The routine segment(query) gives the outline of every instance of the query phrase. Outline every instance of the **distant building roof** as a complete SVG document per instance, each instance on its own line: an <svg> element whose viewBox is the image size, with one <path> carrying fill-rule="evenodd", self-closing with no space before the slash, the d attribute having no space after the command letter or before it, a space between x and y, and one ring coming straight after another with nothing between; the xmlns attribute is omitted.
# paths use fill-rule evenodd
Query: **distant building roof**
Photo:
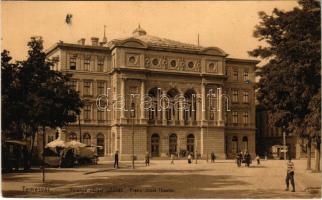
<svg viewBox="0 0 322 200"><path fill-rule="evenodd" d="M193 53L203 53L207 54L207 51L212 51L211 55L212 54L217 54L223 56L227 56L227 54L221 49L217 47L203 47L198 45L190 44L159 37L149 35L148 36L146 31L139 26L139 27L134 30L132 36L123 38L115 39L111 40L108 45L109 47L113 48L113 46L121 46L127 42L136 42L141 43L142 47L159 50L163 50L182 51L187 51Z"/></svg>

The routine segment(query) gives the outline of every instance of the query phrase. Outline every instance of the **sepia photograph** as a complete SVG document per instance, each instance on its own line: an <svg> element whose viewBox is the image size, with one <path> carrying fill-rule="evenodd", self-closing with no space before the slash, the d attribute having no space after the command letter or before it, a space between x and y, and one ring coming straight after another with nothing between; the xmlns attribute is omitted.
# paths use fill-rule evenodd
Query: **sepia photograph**
<svg viewBox="0 0 322 200"><path fill-rule="evenodd" d="M1 193L3 198L60 198L197 199L321 199L321 23L320 0L260 1L228 1L1 1Z"/></svg>

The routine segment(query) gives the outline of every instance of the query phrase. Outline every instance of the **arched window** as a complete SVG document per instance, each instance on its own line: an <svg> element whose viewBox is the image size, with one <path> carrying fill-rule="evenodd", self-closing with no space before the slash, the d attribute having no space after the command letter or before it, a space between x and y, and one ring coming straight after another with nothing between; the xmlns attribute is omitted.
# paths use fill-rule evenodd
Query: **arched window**
<svg viewBox="0 0 322 200"><path fill-rule="evenodd" d="M238 137L237 136L233 136L232 141L232 147L231 151L233 155L238 152Z"/></svg>
<svg viewBox="0 0 322 200"><path fill-rule="evenodd" d="M171 134L169 137L169 155L174 154L178 153L177 152L177 135L175 134Z"/></svg>
<svg viewBox="0 0 322 200"><path fill-rule="evenodd" d="M179 107L179 103L175 103L177 102L177 98L179 94L178 90L174 88L172 88L167 92L167 96L168 96L170 103L169 101L169 106L167 110L166 109L166 114L167 120L179 120L179 111L180 113Z"/></svg>
<svg viewBox="0 0 322 200"><path fill-rule="evenodd" d="M184 120L187 121L189 120L194 121L196 120L196 111L197 113L196 107L197 109L196 102L196 92L192 89L190 89L186 91L184 97L185 95L185 99L184 112Z"/></svg>
<svg viewBox="0 0 322 200"><path fill-rule="evenodd" d="M193 134L189 134L187 137L187 150L189 153L193 153L194 151L194 146L195 138Z"/></svg>
<svg viewBox="0 0 322 200"><path fill-rule="evenodd" d="M68 140L69 138L69 142L70 141L74 140L77 141L77 134L73 132L72 131L69 135Z"/></svg>
<svg viewBox="0 0 322 200"><path fill-rule="evenodd" d="M82 142L87 145L91 145L91 137L89 133L84 133L83 136L83 141Z"/></svg>
<svg viewBox="0 0 322 200"><path fill-rule="evenodd" d="M242 138L243 146L243 151L248 151L248 138L249 137L245 136Z"/></svg>
<svg viewBox="0 0 322 200"><path fill-rule="evenodd" d="M97 142L96 140L97 148L97 155L100 156L104 156L105 148L105 138L103 134L101 133L99 133L96 138Z"/></svg>
<svg viewBox="0 0 322 200"><path fill-rule="evenodd" d="M151 155L154 157L158 157L159 155L159 146L160 138L158 134L156 133L154 133L151 137Z"/></svg>
<svg viewBox="0 0 322 200"><path fill-rule="evenodd" d="M149 115L149 120L155 120L157 118L158 114L157 109L158 111L158 97L157 99L158 95L158 91L157 87L153 87L155 88L150 89L148 93L148 96L152 98L152 101L151 106L149 110L148 117Z"/></svg>

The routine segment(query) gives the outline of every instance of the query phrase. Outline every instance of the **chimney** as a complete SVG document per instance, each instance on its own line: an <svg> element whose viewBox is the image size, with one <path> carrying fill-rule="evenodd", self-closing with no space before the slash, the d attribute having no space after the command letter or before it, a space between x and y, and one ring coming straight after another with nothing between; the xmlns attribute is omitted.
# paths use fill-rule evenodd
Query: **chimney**
<svg viewBox="0 0 322 200"><path fill-rule="evenodd" d="M92 45L93 46L98 46L99 44L99 38L95 37L91 37Z"/></svg>
<svg viewBox="0 0 322 200"><path fill-rule="evenodd" d="M78 40L78 44L83 45L85 45L85 38L80 38L82 39Z"/></svg>

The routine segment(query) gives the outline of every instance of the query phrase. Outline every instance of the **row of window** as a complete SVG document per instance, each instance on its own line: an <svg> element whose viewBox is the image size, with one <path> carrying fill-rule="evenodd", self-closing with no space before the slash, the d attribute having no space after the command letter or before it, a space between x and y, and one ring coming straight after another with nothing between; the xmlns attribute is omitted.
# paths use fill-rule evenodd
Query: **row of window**
<svg viewBox="0 0 322 200"><path fill-rule="evenodd" d="M93 95L93 81L89 80L84 80L83 83L83 95ZM97 84L97 95L106 94L105 87L106 83L102 81L98 81ZM71 80L69 84L74 90L79 91L79 89L77 87L77 81L75 80Z"/></svg>
<svg viewBox="0 0 322 200"><path fill-rule="evenodd" d="M232 80L237 81L241 78L239 78L239 73L238 69L233 69L232 74ZM249 81L249 74L248 70L244 70L243 75L243 79L241 80L245 81Z"/></svg>
<svg viewBox="0 0 322 200"><path fill-rule="evenodd" d="M237 120L239 119L238 114L239 116L238 112L234 111L232 113L232 124L236 124L234 125L241 123ZM249 123L249 116L248 112L243 112L242 115L242 124L246 125L247 124Z"/></svg>
<svg viewBox="0 0 322 200"><path fill-rule="evenodd" d="M85 105L83 108L83 118L85 121L89 121L92 120L92 105ZM97 120L100 121L104 121L105 119L106 112L99 110L97 110Z"/></svg>
<svg viewBox="0 0 322 200"><path fill-rule="evenodd" d="M233 90L232 93L232 102L234 102L234 103L238 102L238 92L239 94L238 90ZM244 103L248 103L249 101L249 92L247 91L243 91L243 101Z"/></svg>
<svg viewBox="0 0 322 200"><path fill-rule="evenodd" d="M95 71L95 70L90 68L91 66L91 60L89 59L84 59L83 61L84 67L83 71ZM76 57L70 57L69 64L69 69L72 70L76 70L77 68L77 66ZM104 70L104 60L98 60L97 63L97 71L99 72L103 72Z"/></svg>

